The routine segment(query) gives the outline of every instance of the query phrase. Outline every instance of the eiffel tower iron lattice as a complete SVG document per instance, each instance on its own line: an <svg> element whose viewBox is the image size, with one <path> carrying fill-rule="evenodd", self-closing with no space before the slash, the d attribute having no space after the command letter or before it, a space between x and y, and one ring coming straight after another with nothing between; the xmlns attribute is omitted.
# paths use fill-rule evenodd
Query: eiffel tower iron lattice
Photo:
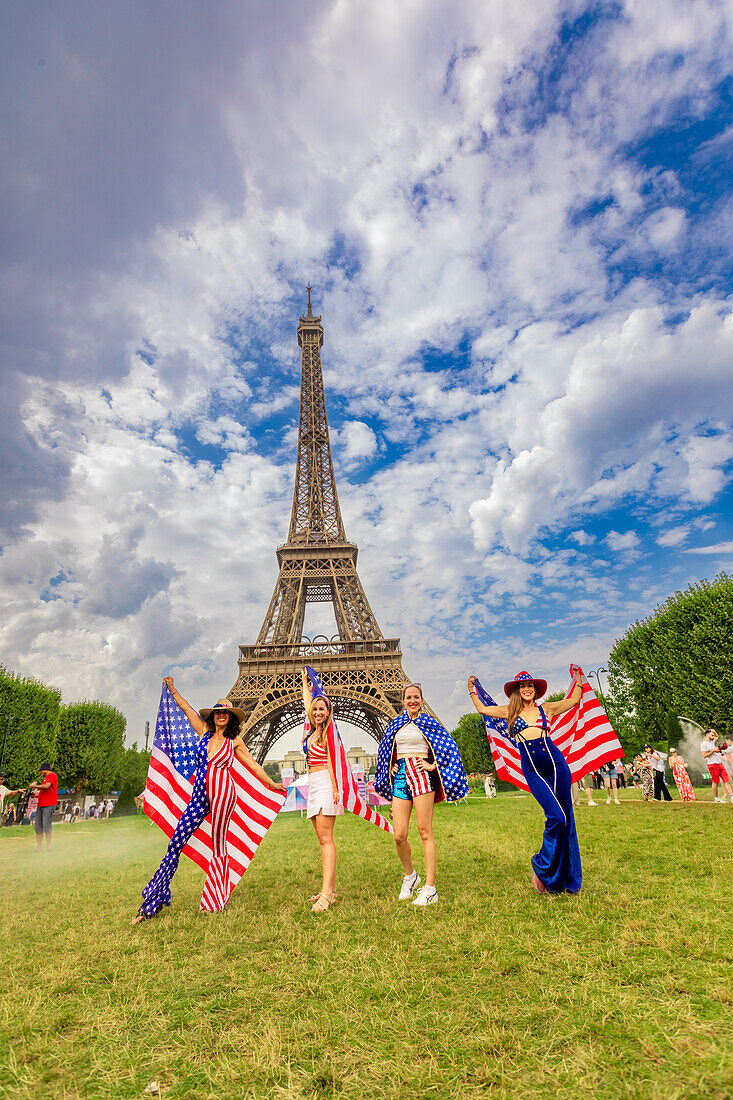
<svg viewBox="0 0 733 1100"><path fill-rule="evenodd" d="M402 686L408 679L402 668L400 640L384 638L357 574L358 547L347 540L338 500L329 437L320 352L325 336L320 316L313 316L309 285L307 313L299 319L297 337L302 356L298 449L292 512L287 542L276 550L280 572L256 644L239 646L239 676L227 697L246 712L243 736L253 755L261 762L281 735L304 721L301 693L301 671L306 662L316 669L332 702L336 718L357 726L379 741L390 719L402 710ZM332 603L338 633L333 639L310 639L302 636L307 603Z"/></svg>

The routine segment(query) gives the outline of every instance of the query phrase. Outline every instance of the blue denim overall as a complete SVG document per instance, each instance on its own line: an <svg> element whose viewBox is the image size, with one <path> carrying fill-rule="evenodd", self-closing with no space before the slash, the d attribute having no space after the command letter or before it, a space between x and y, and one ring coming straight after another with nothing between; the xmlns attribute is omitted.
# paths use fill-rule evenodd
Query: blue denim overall
<svg viewBox="0 0 733 1100"><path fill-rule="evenodd" d="M579 892L582 884L581 861L571 797L571 773L564 756L548 735L548 724L544 710L540 705L539 710L542 722L542 735L528 741L520 735L529 726L520 716L516 719L512 729L512 737L519 750L523 774L530 791L545 812L545 827L542 846L531 862L538 879L550 893Z"/></svg>

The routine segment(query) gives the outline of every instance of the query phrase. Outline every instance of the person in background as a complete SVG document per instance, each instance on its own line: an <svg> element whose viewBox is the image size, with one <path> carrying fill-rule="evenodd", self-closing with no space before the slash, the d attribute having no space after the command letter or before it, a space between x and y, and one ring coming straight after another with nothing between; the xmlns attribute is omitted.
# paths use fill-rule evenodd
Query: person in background
<svg viewBox="0 0 733 1100"><path fill-rule="evenodd" d="M635 759L636 768L641 781L642 795L645 801L653 800L654 796L654 774L650 760L645 752L638 755Z"/></svg>
<svg viewBox="0 0 733 1100"><path fill-rule="evenodd" d="M78 803L75 803L72 812L72 823L76 823L79 818L80 814L80 807Z"/></svg>
<svg viewBox="0 0 733 1100"><path fill-rule="evenodd" d="M622 759L619 758L613 762L616 771L617 789L623 788L625 789L627 785L626 778L626 770Z"/></svg>
<svg viewBox="0 0 733 1100"><path fill-rule="evenodd" d="M669 761L675 782L683 802L695 801L695 793L691 784L684 759L678 754L676 748L671 748L669 754Z"/></svg>
<svg viewBox="0 0 733 1100"><path fill-rule="evenodd" d="M654 749L649 744L644 747L653 772L654 794L654 801L661 801L663 795L665 801L672 801L670 793L666 785L665 778L665 767L667 754Z"/></svg>
<svg viewBox="0 0 733 1100"><path fill-rule="evenodd" d="M726 800L718 796L719 785L721 785L733 804L733 790L731 786L728 773L723 762L723 756L717 745L717 735L715 730L711 728L706 731L705 739L701 744L701 753L707 765L712 779L713 794L715 803L721 803Z"/></svg>
<svg viewBox="0 0 733 1100"><path fill-rule="evenodd" d="M611 791L613 790L615 804L619 804L615 766L611 761L603 764L600 770L604 783L607 796L607 800L606 804L611 804Z"/></svg>
<svg viewBox="0 0 733 1100"><path fill-rule="evenodd" d="M5 799L23 793L24 789L9 789L5 784L6 777L4 774L0 774L0 815L4 814L5 806Z"/></svg>
<svg viewBox="0 0 733 1100"><path fill-rule="evenodd" d="M485 796L488 798L496 797L496 788L493 775L487 774L484 781Z"/></svg>
<svg viewBox="0 0 733 1100"><path fill-rule="evenodd" d="M14 793L5 785L6 778L5 774L0 774L0 815L4 814L5 804L5 798Z"/></svg>
<svg viewBox="0 0 733 1100"><path fill-rule="evenodd" d="M29 788L36 791L38 800L34 824L37 844L36 851L40 853L44 836L47 850L51 848L53 812L57 803L58 785L58 775L52 770L49 762L43 762L38 769L41 776L41 782L32 782Z"/></svg>
<svg viewBox="0 0 733 1100"><path fill-rule="evenodd" d="M583 790L587 796L587 804L590 806L598 806L593 797L593 787L591 775L586 775L585 777L581 777L578 781L574 781L571 785L571 795L574 807L580 804L580 790Z"/></svg>
<svg viewBox="0 0 733 1100"><path fill-rule="evenodd" d="M107 800L106 811L106 817L109 818L113 811L115 806L115 803L111 797Z"/></svg>

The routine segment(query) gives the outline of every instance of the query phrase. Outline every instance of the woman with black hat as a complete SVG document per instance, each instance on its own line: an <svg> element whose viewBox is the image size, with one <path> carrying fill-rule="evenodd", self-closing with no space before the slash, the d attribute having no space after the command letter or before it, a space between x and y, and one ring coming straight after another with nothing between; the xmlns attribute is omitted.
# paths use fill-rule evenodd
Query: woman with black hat
<svg viewBox="0 0 733 1100"><path fill-rule="evenodd" d="M200 909L205 912L223 911L231 892L226 838L230 820L236 804L236 794L234 782L229 772L235 756L271 789L285 791L282 784L274 783L248 751L240 735L240 722L246 717L242 710L233 706L228 699L221 699L212 707L196 712L174 687L173 677L166 677L164 681L174 700L183 712L200 739L196 753L196 769L193 789L189 803L178 822L158 870L143 891L143 900L133 924L149 919L170 903L170 883L176 870L183 847L210 812L211 817L212 853L202 895Z"/></svg>
<svg viewBox="0 0 733 1100"><path fill-rule="evenodd" d="M484 706L479 700L474 686L475 676L468 677L469 692L478 713L507 721L509 738L517 745L524 777L530 791L544 810L546 818L542 847L532 859L534 887L541 893L579 893L582 882L581 861L572 805L570 769L562 753L549 736L550 719L570 710L580 702L582 691L582 672L577 669L575 689L568 698L542 705L536 701L547 692L547 681L530 677L528 672L521 672L503 686L510 703L505 706Z"/></svg>

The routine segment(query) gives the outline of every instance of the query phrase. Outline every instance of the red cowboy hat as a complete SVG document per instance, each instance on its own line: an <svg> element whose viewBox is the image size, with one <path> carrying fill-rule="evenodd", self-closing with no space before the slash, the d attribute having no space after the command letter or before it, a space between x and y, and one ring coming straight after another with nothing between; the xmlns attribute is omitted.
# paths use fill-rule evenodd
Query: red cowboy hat
<svg viewBox="0 0 733 1100"><path fill-rule="evenodd" d="M523 683L529 682L533 683L535 690L535 697L540 699L547 691L547 680L534 678L527 671L520 671L511 682L509 681L504 684L504 692L509 697Z"/></svg>

